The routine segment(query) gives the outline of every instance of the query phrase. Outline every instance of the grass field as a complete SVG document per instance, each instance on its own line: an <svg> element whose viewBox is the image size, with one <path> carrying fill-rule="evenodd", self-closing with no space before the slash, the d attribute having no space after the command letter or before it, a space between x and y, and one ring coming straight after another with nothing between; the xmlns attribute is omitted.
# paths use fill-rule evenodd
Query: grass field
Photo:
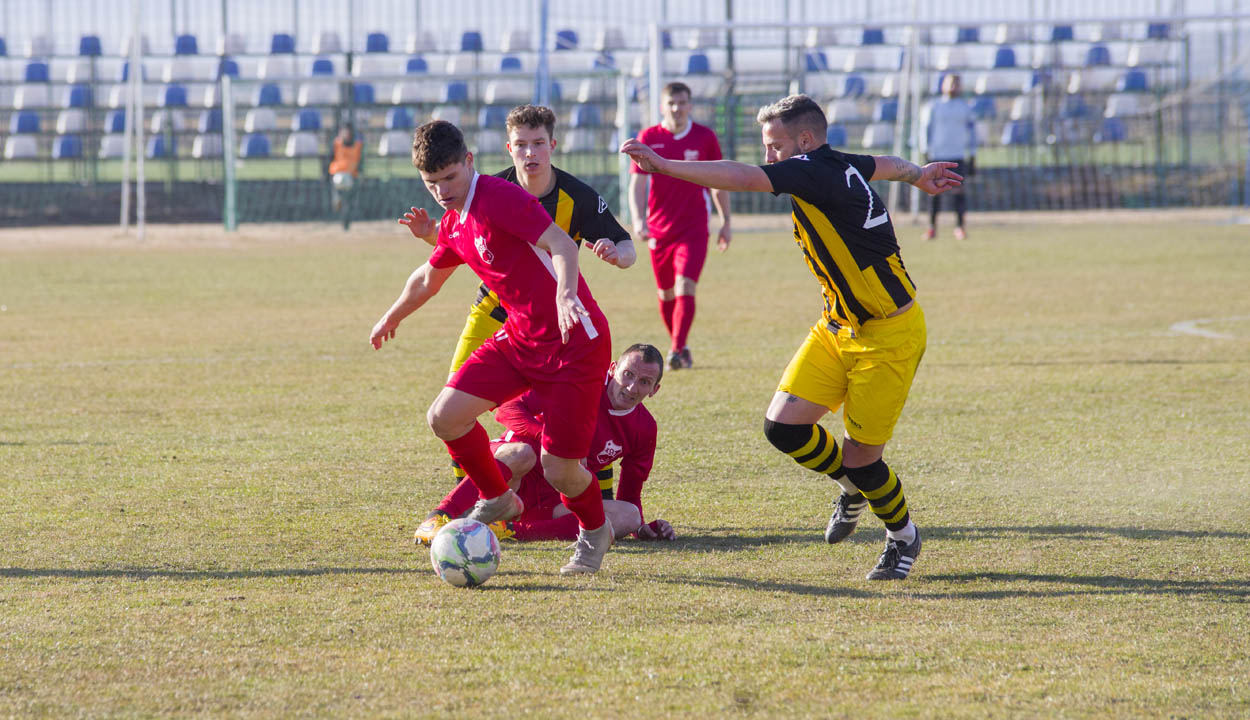
<svg viewBox="0 0 1250 720"><path fill-rule="evenodd" d="M0 233L0 716L646 717L1246 718L1250 709L1250 230L1219 213L974 219L969 241L916 242L919 229L904 224L904 256L929 320L929 348L887 457L902 479L926 544L911 579L890 585L864 581L882 546L881 525L870 515L847 543L828 547L821 539L832 487L773 450L762 437L762 414L784 365L819 312L819 294L782 225L738 234L729 255L711 257L701 288L692 371L669 374L649 406L662 426L656 469L643 497L649 516L670 519L680 537L670 544L620 543L594 578L560 578L561 543L506 544L500 573L479 591L444 586L410 538L415 524L450 485L444 450L424 424L424 410L440 386L475 283L464 270L380 352L367 347L368 330L427 252L392 225L247 227L232 237L210 227L154 227L142 247L102 227ZM648 267L617 271L582 255L586 275L611 322L615 345L663 340Z"/></svg>

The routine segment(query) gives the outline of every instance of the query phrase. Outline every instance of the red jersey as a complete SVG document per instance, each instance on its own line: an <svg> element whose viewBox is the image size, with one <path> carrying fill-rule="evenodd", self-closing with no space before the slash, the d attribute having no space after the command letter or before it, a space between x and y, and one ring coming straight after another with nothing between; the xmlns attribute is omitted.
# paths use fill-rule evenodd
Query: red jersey
<svg viewBox="0 0 1250 720"><path fill-rule="evenodd" d="M661 240L678 240L692 237L706 241L709 215L707 190L702 186L665 175L651 173L647 213L648 228L652 237ZM716 133L710 128L691 121L685 131L675 135L661 125L645 128L638 136L639 142L649 146L662 158L678 160L721 160L722 156ZM638 174L650 174L640 170L636 164L631 163L631 172Z"/></svg>
<svg viewBox="0 0 1250 720"><path fill-rule="evenodd" d="M515 184L493 176L475 174L462 211L447 211L441 218L437 244L428 262L435 268L448 268L465 263L497 294L509 314L505 329L513 345L531 358L545 358L550 361L569 356L566 350L588 345L608 329L607 322L579 272L577 298L588 314L571 330L567 346L562 342L555 299L557 282L551 255L534 244L553 221L537 199Z"/></svg>
<svg viewBox="0 0 1250 720"><path fill-rule="evenodd" d="M617 499L634 504L642 515L641 492L653 465L658 429L655 419L641 403L628 412L614 411L605 391L601 398L596 427L585 467L593 474L620 460L620 474L616 495ZM528 392L500 406L495 413L496 420L510 430L504 439L510 441L535 441L542 431L543 424L542 411L533 392ZM526 500L535 499L540 504L559 504L559 494L543 480L540 485L542 492L529 495ZM541 465L536 465L537 476L541 476Z"/></svg>

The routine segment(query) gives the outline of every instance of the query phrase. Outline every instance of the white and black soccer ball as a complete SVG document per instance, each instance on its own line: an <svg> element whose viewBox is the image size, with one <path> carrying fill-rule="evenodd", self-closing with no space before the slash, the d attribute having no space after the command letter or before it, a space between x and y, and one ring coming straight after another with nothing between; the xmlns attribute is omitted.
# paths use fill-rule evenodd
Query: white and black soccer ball
<svg viewBox="0 0 1250 720"><path fill-rule="evenodd" d="M494 533L485 525L474 520L464 518L451 521L442 527L432 540L430 547L430 558L434 569L441 579L454 586L461 587L473 587L483 584L496 572L500 558L500 545Z"/></svg>
<svg viewBox="0 0 1250 720"><path fill-rule="evenodd" d="M350 173L344 172L340 172L333 175L332 182L337 189L342 192L350 191L354 184L354 176Z"/></svg>

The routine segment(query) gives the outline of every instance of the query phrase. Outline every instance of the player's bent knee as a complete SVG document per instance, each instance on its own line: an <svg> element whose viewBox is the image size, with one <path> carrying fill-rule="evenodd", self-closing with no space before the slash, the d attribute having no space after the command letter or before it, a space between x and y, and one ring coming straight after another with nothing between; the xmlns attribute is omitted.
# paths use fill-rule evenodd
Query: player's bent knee
<svg viewBox="0 0 1250 720"><path fill-rule="evenodd" d="M764 425L764 434L772 445L784 453L791 453L805 445L812 437L812 426L808 424L793 424L781 423L766 419Z"/></svg>
<svg viewBox="0 0 1250 720"><path fill-rule="evenodd" d="M593 479L590 473L583 467L578 459L563 458L550 454L544 448L540 460L544 474L549 483L557 490L566 495L575 496L583 492Z"/></svg>
<svg viewBox="0 0 1250 720"><path fill-rule="evenodd" d="M495 451L495 459L509 467L513 474L514 478L519 478L530 472L537 462L537 455L527 443L510 443L499 447Z"/></svg>
<svg viewBox="0 0 1250 720"><path fill-rule="evenodd" d="M605 513L611 522L616 539L621 539L636 532L642 524L642 519L637 507L628 502L618 501L605 501L604 506Z"/></svg>
<svg viewBox="0 0 1250 720"><path fill-rule="evenodd" d="M663 289L657 290L657 295L661 301L670 301L675 299L676 295L673 288L669 288L667 289Z"/></svg>
<svg viewBox="0 0 1250 720"><path fill-rule="evenodd" d="M674 290L675 295L680 296L694 296L696 291L697 284L695 280L682 276L678 276L675 283Z"/></svg>

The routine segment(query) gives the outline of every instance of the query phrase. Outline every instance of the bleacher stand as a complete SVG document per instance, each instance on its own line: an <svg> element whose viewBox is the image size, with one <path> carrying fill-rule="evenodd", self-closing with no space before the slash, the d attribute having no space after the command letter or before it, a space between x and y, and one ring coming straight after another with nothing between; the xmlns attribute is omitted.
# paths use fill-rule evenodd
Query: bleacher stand
<svg viewBox="0 0 1250 720"><path fill-rule="evenodd" d="M81 158L83 153L81 136L74 134L62 134L55 139L52 150L52 157L55 159L76 159Z"/></svg>
<svg viewBox="0 0 1250 720"><path fill-rule="evenodd" d="M239 156L243 158L259 158L268 157L270 153L270 144L268 139L265 135L257 133L250 133L244 137L239 150Z"/></svg>

